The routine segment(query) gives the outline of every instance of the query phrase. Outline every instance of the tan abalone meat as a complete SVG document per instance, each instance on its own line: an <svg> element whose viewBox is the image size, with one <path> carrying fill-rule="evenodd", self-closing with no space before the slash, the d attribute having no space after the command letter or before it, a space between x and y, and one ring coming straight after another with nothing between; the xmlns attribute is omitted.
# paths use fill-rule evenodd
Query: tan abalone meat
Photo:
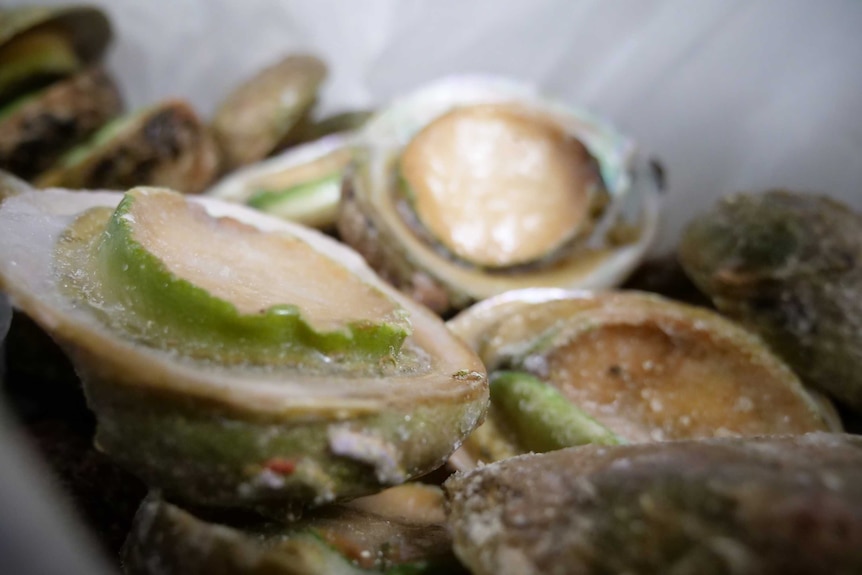
<svg viewBox="0 0 862 575"><path fill-rule="evenodd" d="M653 236L658 215L657 187L652 175L640 162L633 143L590 114L556 103L527 86L501 79L480 77L455 77L438 81L400 99L374 116L359 133L356 167L346 177L339 229L342 238L361 252L377 271L401 290L441 314L460 309L471 302L512 289L536 286L595 288L612 286L621 282L641 258Z"/></svg>

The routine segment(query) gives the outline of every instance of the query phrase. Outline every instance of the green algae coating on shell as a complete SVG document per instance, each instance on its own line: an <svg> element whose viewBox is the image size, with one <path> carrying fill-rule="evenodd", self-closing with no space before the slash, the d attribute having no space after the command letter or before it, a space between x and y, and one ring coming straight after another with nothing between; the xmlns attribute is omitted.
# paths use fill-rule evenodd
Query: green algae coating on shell
<svg viewBox="0 0 862 575"><path fill-rule="evenodd" d="M322 61L312 55L291 55L266 68L244 83L228 96L218 109L212 122L213 133L221 150L226 169L230 170L262 159L277 149L288 136L290 131L307 113L316 100L318 90L327 75L326 66Z"/></svg>
<svg viewBox="0 0 862 575"><path fill-rule="evenodd" d="M0 286L16 304L50 333L69 352L84 383L88 401L98 418L97 446L152 486L186 501L207 505L246 507L281 517L302 507L365 494L428 472L440 465L478 423L487 405L487 384L481 362L432 315L382 283L355 253L321 234L242 207L205 198L188 199L214 217L230 217L265 232L297 237L341 264L365 282L385 292L409 312L413 328L398 357L373 365L340 364L314 355L298 365L274 366L226 365L182 356L175 351L149 347L106 322L113 309L100 309L82 298L70 299L62 286L64 273L85 273L57 267L58 242L71 224L83 214L115 209L123 195L46 190L11 196L0 205ZM273 462L290 461L290 472Z"/></svg>
<svg viewBox="0 0 862 575"><path fill-rule="evenodd" d="M513 289L540 286L544 287L591 288L608 287L620 283L643 256L654 234L659 210L655 183L640 164L632 143L586 112L568 108L541 97L533 88L501 79L480 77L453 77L435 83L401 99L372 118L359 133L356 168L346 177L338 226L342 239L362 253L376 271L396 287L441 315L467 306L472 302ZM505 109L518 117L517 126L535 123L548 129L567 142L580 141L597 164L602 190L589 185L571 193L580 197L584 216L577 224L574 237L556 238L554 245L537 258L532 250L527 261L509 258L504 268L482 266L457 256L430 233L426 225L415 223L419 212L406 206L414 202L412 184L404 190L405 175L401 161L404 150L426 126L458 111L485 110ZM507 216L501 220L523 228L527 221ZM459 207L458 221L467 225L469 218ZM437 223L447 221L444 211L434 217ZM461 144L469 149L469 141L465 135ZM483 171L463 168L470 173ZM493 227L496 220L485 222Z"/></svg>
<svg viewBox="0 0 862 575"><path fill-rule="evenodd" d="M0 11L0 59L6 69L0 76L0 103L11 98L36 85L46 79L74 71L82 67L98 62L112 38L110 23L102 11L94 7L70 5L54 7L19 7ZM3 61L4 47L8 50L11 45L33 31L47 38L53 36L59 44L43 46L37 54L28 54L29 47L6 56L10 61ZM50 52L58 49L62 52L54 55ZM29 63L22 61L32 57L34 61ZM67 49L71 50L70 54L61 53Z"/></svg>
<svg viewBox="0 0 862 575"><path fill-rule="evenodd" d="M264 161L238 169L218 182L205 193L210 196L248 205L269 214L317 228L329 228L334 225L338 214L343 175L353 157L353 139L350 135L338 134L288 149Z"/></svg>
<svg viewBox="0 0 862 575"><path fill-rule="evenodd" d="M713 301L719 310L738 320L758 334L809 384L862 413L862 216L841 203L826 197L770 190L761 194L740 194L723 199L710 211L694 219L684 233L679 248L679 260L692 279Z"/></svg>
<svg viewBox="0 0 862 575"><path fill-rule="evenodd" d="M712 312L640 292L568 292L534 289L511 292L481 303L450 320L449 327L479 353L493 380L500 369L547 383L611 434L633 442L723 436L746 436L770 433L797 433L833 429L835 418L809 395L792 372L753 335ZM522 413L516 418L499 404L492 391L492 406L486 422L470 437L452 463L461 469L530 449L526 445L507 451L501 437L517 437L517 430L529 417ZM552 423L541 417L536 427Z"/></svg>
<svg viewBox="0 0 862 575"><path fill-rule="evenodd" d="M248 574L289 575L313 575L379 573L406 575L422 575L464 573L452 553L451 538L446 529L443 494L440 488L415 484L407 484L346 504L329 506L316 511L300 521L288 524L276 524L231 513L197 514L184 510L152 495L142 504L123 552L124 569L128 575L244 575Z"/></svg>
<svg viewBox="0 0 862 575"><path fill-rule="evenodd" d="M136 186L163 186L186 193L197 193L202 191L217 174L219 159L212 137L189 104L181 100L168 100L121 117L104 126L87 140L66 153L56 166L38 178L35 183L40 187L64 187L74 189L102 189L123 190Z"/></svg>
<svg viewBox="0 0 862 575"><path fill-rule="evenodd" d="M862 438L849 435L816 433L800 436L688 441L610 447L586 446L508 459L450 479L444 486L450 500L450 517L457 554L475 575L618 573L728 574L741 575L837 573L848 575L862 571Z"/></svg>
<svg viewBox="0 0 862 575"><path fill-rule="evenodd" d="M121 112L122 102L116 86L102 67L95 67L9 104L0 111L0 168L8 170L22 178L31 179L45 171L73 146L89 136Z"/></svg>

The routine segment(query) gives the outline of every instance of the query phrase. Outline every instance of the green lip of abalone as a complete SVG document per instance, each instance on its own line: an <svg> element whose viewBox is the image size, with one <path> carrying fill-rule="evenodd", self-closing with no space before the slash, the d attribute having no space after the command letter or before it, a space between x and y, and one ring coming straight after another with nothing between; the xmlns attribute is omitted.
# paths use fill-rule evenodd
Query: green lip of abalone
<svg viewBox="0 0 862 575"><path fill-rule="evenodd" d="M622 439L587 415L552 386L526 373L507 371L492 374L490 388L492 405L499 412L507 427L513 428L518 442L526 451L545 452L588 443L611 445L625 443Z"/></svg>
<svg viewBox="0 0 862 575"><path fill-rule="evenodd" d="M328 206L337 207L340 196L341 172L336 172L315 180L280 190L262 189L257 191L246 201L246 205L265 212L290 219L312 219L307 214Z"/></svg>
<svg viewBox="0 0 862 575"><path fill-rule="evenodd" d="M294 362L311 353L369 359L379 359L396 354L409 333L409 322L404 315L376 323L365 321L348 322L342 330L318 332L304 319L302 310L291 304L276 305L256 314L242 314L233 304L212 295L203 288L175 275L143 245L134 238L134 207L141 192L128 192L110 219L96 248L98 267L104 298L119 301L125 310L123 320L145 338L149 337L146 326L151 322L158 326L158 338L172 347L182 349L193 355L221 359L237 356L250 363Z"/></svg>
<svg viewBox="0 0 862 575"><path fill-rule="evenodd" d="M92 154L97 153L116 137L124 133L135 125L136 121L145 116L152 108L143 108L132 113L115 118L103 126L85 141L70 150L60 158L58 165L63 168L71 168L82 163Z"/></svg>

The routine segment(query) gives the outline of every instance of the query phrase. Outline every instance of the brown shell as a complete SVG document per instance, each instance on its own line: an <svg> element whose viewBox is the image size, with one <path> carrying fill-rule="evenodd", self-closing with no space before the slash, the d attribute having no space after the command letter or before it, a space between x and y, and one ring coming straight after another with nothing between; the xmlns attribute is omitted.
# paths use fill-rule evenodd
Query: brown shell
<svg viewBox="0 0 862 575"><path fill-rule="evenodd" d="M180 100L169 100L142 112L133 120L133 124L122 129L109 140L93 147L82 160L70 164L68 155L57 167L35 181L41 187L63 187L75 189L114 189L123 190L138 186L162 186L186 193L199 193L215 178L218 167L218 153L211 136L190 105ZM93 137L98 143L100 132Z"/></svg>
<svg viewBox="0 0 862 575"><path fill-rule="evenodd" d="M475 575L619 573L730 574L738 575L862 573L862 438L849 435L816 433L803 436L645 444L612 447L586 446L508 459L450 479L444 486L450 497L450 520L457 554Z"/></svg>
<svg viewBox="0 0 862 575"><path fill-rule="evenodd" d="M263 70L240 86L226 98L217 111L212 123L213 132L223 155L226 169L232 169L261 159L275 151L315 102L318 90L326 75L326 66L322 61L312 55L292 55Z"/></svg>
<svg viewBox="0 0 862 575"><path fill-rule="evenodd" d="M86 71L52 85L0 117L0 167L26 179L31 179L48 169L70 148L91 135L99 128L122 111L122 100L116 85L106 71L99 65Z"/></svg>

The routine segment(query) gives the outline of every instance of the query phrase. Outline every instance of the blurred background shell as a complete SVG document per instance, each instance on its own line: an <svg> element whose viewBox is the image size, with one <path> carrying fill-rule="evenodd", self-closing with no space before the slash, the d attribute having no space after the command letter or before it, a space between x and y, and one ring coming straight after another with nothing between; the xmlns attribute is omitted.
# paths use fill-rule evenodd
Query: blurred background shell
<svg viewBox="0 0 862 575"><path fill-rule="evenodd" d="M226 93L281 54L306 51L319 55L330 67L330 77L321 95L320 114L373 106L442 75L481 72L505 75L535 83L561 100L589 108L609 120L662 161L668 175L667 222L660 233L657 251L669 251L686 220L729 192L777 187L831 194L862 210L858 186L862 178L862 115L857 114L862 86L862 71L856 55L862 53L862 3L839 0L812 3L801 0L705 0L694 3L677 0L622 0L611 3L588 0L478 0L467 5L456 0L367 0L359 11L350 0L249 0L240 7L230 0L184 0L143 3L136 0L97 0L115 24L115 42L108 61L133 109L169 96L187 97L207 117ZM8 5L59 5L63 0L5 0Z"/></svg>

